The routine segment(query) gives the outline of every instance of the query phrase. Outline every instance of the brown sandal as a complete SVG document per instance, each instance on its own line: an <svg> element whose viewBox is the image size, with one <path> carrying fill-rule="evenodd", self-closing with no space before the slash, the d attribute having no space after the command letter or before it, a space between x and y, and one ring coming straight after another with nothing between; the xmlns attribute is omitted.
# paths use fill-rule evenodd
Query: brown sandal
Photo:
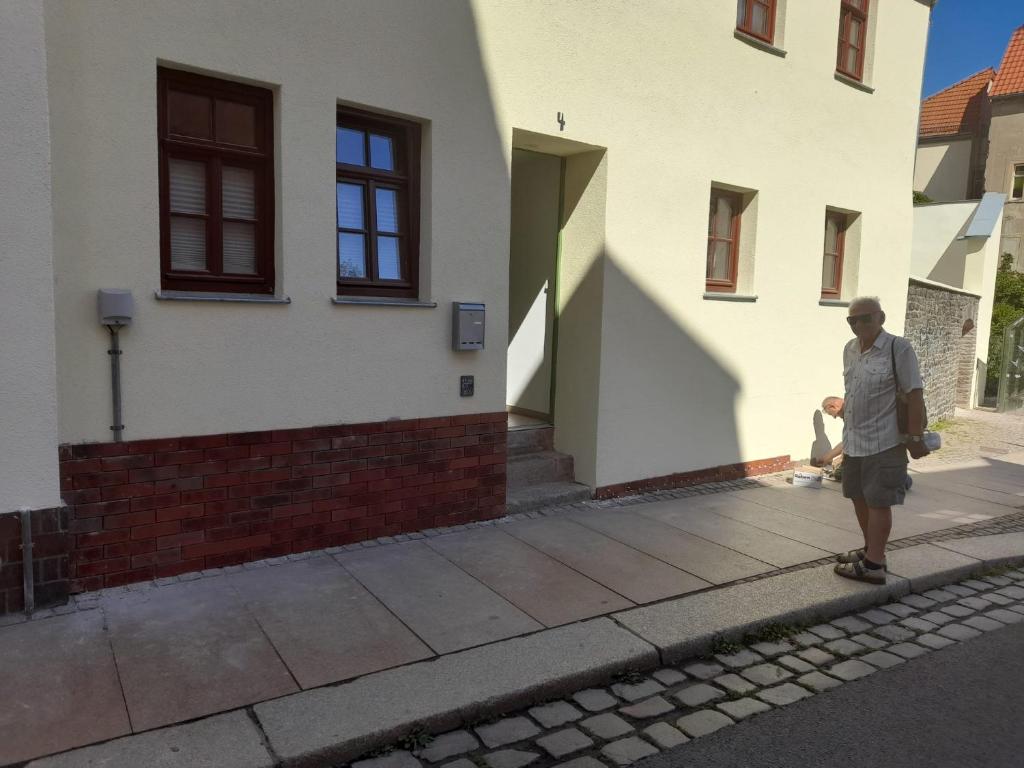
<svg viewBox="0 0 1024 768"><path fill-rule="evenodd" d="M845 578L875 584L881 585L886 583L886 572L884 568L873 569L869 569L864 566L862 560L857 562L837 564L834 569L837 574Z"/></svg>

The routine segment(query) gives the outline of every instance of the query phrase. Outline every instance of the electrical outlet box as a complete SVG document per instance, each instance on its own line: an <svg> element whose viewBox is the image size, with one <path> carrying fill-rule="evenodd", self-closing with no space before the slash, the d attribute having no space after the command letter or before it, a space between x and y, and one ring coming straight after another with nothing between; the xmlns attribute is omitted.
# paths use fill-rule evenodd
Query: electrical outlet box
<svg viewBox="0 0 1024 768"><path fill-rule="evenodd" d="M98 312L101 325L108 326L126 326L132 322L134 311L134 303L131 291L127 289L99 289L97 297L98 301Z"/></svg>

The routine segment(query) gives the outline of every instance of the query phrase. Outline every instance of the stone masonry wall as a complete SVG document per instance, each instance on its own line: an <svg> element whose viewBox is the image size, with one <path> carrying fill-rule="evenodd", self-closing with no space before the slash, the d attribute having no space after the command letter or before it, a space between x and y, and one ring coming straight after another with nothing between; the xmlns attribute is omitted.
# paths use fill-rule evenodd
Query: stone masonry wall
<svg viewBox="0 0 1024 768"><path fill-rule="evenodd" d="M971 376L975 364L976 330L972 327L976 322L979 300L976 296L930 284L921 283L911 280L908 295L905 335L913 344L919 359L925 386L924 394L930 422L951 418L956 405L968 406ZM971 330L964 334L965 322L970 320Z"/></svg>

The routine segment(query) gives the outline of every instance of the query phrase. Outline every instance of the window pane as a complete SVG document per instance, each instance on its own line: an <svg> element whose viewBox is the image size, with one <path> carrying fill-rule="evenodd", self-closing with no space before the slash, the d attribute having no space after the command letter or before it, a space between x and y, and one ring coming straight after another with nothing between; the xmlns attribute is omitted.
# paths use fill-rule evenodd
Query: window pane
<svg viewBox="0 0 1024 768"><path fill-rule="evenodd" d="M182 136L205 139L212 139L211 124L211 102L208 97L171 90L167 91L167 107L168 129L169 133Z"/></svg>
<svg viewBox="0 0 1024 768"><path fill-rule="evenodd" d="M338 227L353 229L365 229L364 220L364 213L363 186L347 183L337 183L337 213Z"/></svg>
<svg viewBox="0 0 1024 768"><path fill-rule="evenodd" d="M849 23L849 36L848 40L850 44L858 47L861 45L862 23L861 21L851 16Z"/></svg>
<svg viewBox="0 0 1024 768"><path fill-rule="evenodd" d="M171 216L170 223L171 265L172 270L206 271L206 228L205 221L198 219Z"/></svg>
<svg viewBox="0 0 1024 768"><path fill-rule="evenodd" d="M399 254L399 238L379 236L377 240L377 257L379 278L383 280L401 280L401 270Z"/></svg>
<svg viewBox="0 0 1024 768"><path fill-rule="evenodd" d="M825 237L825 254L836 254L838 251L838 227L834 216L827 216L826 220Z"/></svg>
<svg viewBox="0 0 1024 768"><path fill-rule="evenodd" d="M241 146L256 147L255 110L253 106L230 101L216 100L216 137L218 141Z"/></svg>
<svg viewBox="0 0 1024 768"><path fill-rule="evenodd" d="M766 8L759 3L754 3L752 10L752 20L751 29L758 34L764 35L768 35L768 16Z"/></svg>
<svg viewBox="0 0 1024 768"><path fill-rule="evenodd" d="M858 50L851 46L847 48L846 55L845 70L850 73L856 74L858 70Z"/></svg>
<svg viewBox="0 0 1024 768"><path fill-rule="evenodd" d="M727 197L717 197L717 202L714 221L714 233L720 236L729 237L732 230L733 204L732 200Z"/></svg>
<svg viewBox="0 0 1024 768"><path fill-rule="evenodd" d="M250 169L225 166L222 172L222 209L224 218L233 218L256 219L255 189L255 173Z"/></svg>
<svg viewBox="0 0 1024 768"><path fill-rule="evenodd" d="M234 222L223 222L223 272L234 274L256 274L256 250L255 225L250 223Z"/></svg>
<svg viewBox="0 0 1024 768"><path fill-rule="evenodd" d="M387 170L394 170L392 146L392 142L391 138L374 134L370 134L370 156L371 160L370 164L372 168Z"/></svg>
<svg viewBox="0 0 1024 768"><path fill-rule="evenodd" d="M341 232L338 236L339 264L339 273L342 278L366 278L365 239L363 235Z"/></svg>
<svg viewBox="0 0 1024 768"><path fill-rule="evenodd" d="M336 133L336 162L362 166L366 166L365 149L365 134L361 131L338 127Z"/></svg>
<svg viewBox="0 0 1024 768"><path fill-rule="evenodd" d="M737 26L741 28L745 28L747 15L746 8L748 0L738 0L737 7Z"/></svg>
<svg viewBox="0 0 1024 768"><path fill-rule="evenodd" d="M1024 176L1014 176L1012 196L1013 199L1020 199L1024 194Z"/></svg>
<svg viewBox="0 0 1024 768"><path fill-rule="evenodd" d="M707 276L709 279L722 280L729 280L731 276L730 273L730 243L721 241L709 241L709 249Z"/></svg>
<svg viewBox="0 0 1024 768"><path fill-rule="evenodd" d="M836 285L836 257L826 252L823 259L823 265L822 288L824 290L830 289L835 291Z"/></svg>
<svg viewBox="0 0 1024 768"><path fill-rule="evenodd" d="M170 211L175 212L206 214L206 175L204 163L200 162L170 158L168 163L169 171L169 187Z"/></svg>
<svg viewBox="0 0 1024 768"><path fill-rule="evenodd" d="M397 194L395 190L377 188L376 193L376 206L377 228L378 232L395 233L399 232L398 223Z"/></svg>

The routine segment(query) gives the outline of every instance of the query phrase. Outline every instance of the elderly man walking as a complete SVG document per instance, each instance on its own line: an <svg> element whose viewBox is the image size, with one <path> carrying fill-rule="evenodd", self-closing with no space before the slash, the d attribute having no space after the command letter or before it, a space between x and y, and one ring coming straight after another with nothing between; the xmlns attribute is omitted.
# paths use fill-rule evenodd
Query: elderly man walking
<svg viewBox="0 0 1024 768"><path fill-rule="evenodd" d="M884 331L885 314L877 297L855 298L850 306L847 321L856 337L846 345L843 355L845 388L843 442L843 495L852 501L865 541L864 548L839 555L835 572L844 577L879 584L885 583L885 549L892 527L892 507L903 503L909 453L912 458L921 458L929 453L922 441L924 416L923 387L917 357L910 342ZM906 434L902 433L898 423L897 392L906 393L907 413Z"/></svg>

